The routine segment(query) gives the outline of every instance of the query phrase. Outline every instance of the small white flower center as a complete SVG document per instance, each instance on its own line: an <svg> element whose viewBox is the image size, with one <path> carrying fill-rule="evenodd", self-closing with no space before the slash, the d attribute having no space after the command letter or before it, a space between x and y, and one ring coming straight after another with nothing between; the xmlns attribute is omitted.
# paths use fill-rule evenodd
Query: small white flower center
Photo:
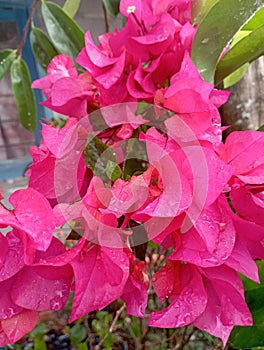
<svg viewBox="0 0 264 350"><path fill-rule="evenodd" d="M130 6L127 8L127 12L128 14L133 13L135 12L136 8L135 4L134 6L133 4L132 6Z"/></svg>

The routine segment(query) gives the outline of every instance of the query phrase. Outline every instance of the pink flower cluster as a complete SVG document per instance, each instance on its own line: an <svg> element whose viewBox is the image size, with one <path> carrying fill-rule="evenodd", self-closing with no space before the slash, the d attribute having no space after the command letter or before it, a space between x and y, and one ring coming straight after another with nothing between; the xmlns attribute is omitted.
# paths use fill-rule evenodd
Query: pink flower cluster
<svg viewBox="0 0 264 350"><path fill-rule="evenodd" d="M255 281L259 281L256 259L264 259L264 133L255 131L233 132L223 144L221 122L218 108L228 99L228 92L218 90L202 79L190 58L191 45L195 30L191 23L190 0L121 0L120 11L127 17L124 29L99 36L100 44L96 47L88 31L85 37L85 46L76 60L86 70L79 76L72 59L64 55L56 56L49 65L47 76L34 82L33 87L41 89L46 97L45 105L55 111L69 116L64 127L58 129L51 124L43 124L41 145L30 148L33 161L28 170L29 187L14 193L10 198L11 210L0 204L0 227L9 228L9 232L1 235L0 273L0 344L14 343L36 325L38 312L44 310L57 310L63 307L71 290L74 294L70 322L94 310L103 308L118 298L123 299L128 314L143 317L147 306L149 278L160 301L169 300L169 306L150 314L149 325L155 327L175 328L191 324L220 338L226 343L234 325L252 325L252 318L245 301L240 273ZM135 246L139 246L149 240L159 244L168 255L162 267L152 277L148 273L148 262L137 257ZM55 234L55 229L69 222L81 237L72 244L62 244ZM142 165L140 169L129 169L129 162ZM112 176L116 167L120 170L118 175ZM110 157L105 163L104 152ZM89 164L97 157L94 167Z"/></svg>

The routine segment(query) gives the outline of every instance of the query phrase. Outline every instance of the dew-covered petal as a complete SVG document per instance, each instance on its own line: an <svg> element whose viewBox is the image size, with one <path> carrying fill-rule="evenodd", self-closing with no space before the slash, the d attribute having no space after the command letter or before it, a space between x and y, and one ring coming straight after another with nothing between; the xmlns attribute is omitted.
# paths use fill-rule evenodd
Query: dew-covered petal
<svg viewBox="0 0 264 350"><path fill-rule="evenodd" d="M28 310L24 309L24 310L10 318L1 321L2 330L8 339L8 343L13 344L16 342L26 334L30 332L35 326L37 324L38 318L38 314L36 311Z"/></svg>
<svg viewBox="0 0 264 350"><path fill-rule="evenodd" d="M147 306L148 296L148 288L149 284L148 277L146 269L145 262L141 261L140 262L134 261L130 261L130 274L128 278L127 282L124 288L124 291L121 297L126 303L126 310L127 314L143 318L144 316L145 310Z"/></svg>
<svg viewBox="0 0 264 350"><path fill-rule="evenodd" d="M121 296L129 274L129 265L127 256L123 250L118 248L114 249L91 244L86 246L82 251L79 256L74 259L71 263L74 271L75 281L75 291L70 322L94 310L103 308Z"/></svg>
<svg viewBox="0 0 264 350"><path fill-rule="evenodd" d="M11 195L9 200L14 209L13 214L14 212L15 219L11 220L9 224L27 233L34 242L34 246L40 250L46 250L48 247L51 241L55 227L55 222L52 209L49 203L46 198L42 196L39 192L31 188L26 189L18 190Z"/></svg>
<svg viewBox="0 0 264 350"><path fill-rule="evenodd" d="M65 304L69 295L72 277L72 272L70 266L60 267L52 267L40 266L38 267L25 267L18 275L11 291L12 298L16 304L28 309L37 311L50 310L60 310Z"/></svg>
<svg viewBox="0 0 264 350"><path fill-rule="evenodd" d="M187 325L193 322L205 309L207 301L207 294L204 287L203 279L197 269L192 265L170 262L163 268L154 275L153 284L155 291L162 300L165 294L170 298L171 304L166 308L161 311L151 313L149 321L149 326L165 328L174 328Z"/></svg>

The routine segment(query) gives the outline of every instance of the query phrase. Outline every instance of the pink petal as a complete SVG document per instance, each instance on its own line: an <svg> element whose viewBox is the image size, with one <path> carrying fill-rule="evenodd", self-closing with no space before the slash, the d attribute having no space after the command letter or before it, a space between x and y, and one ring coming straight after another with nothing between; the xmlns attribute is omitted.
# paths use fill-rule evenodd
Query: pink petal
<svg viewBox="0 0 264 350"><path fill-rule="evenodd" d="M67 154L73 147L77 141L77 130L76 125L78 120L74 118L68 118L65 126L61 128L57 128L50 124L42 124L42 136L43 140L47 147L53 155L60 158Z"/></svg>
<svg viewBox="0 0 264 350"><path fill-rule="evenodd" d="M30 332L35 326L38 320L38 313L34 311L24 309L24 310L17 315L5 320L2 320L1 323L2 329L6 336L7 336L8 340L9 343L12 344L16 342L26 334Z"/></svg>
<svg viewBox="0 0 264 350"><path fill-rule="evenodd" d="M19 306L12 300L10 291L15 281L16 277L13 277L9 279L0 283L0 306L1 304L0 311L0 318L1 320L9 318L21 312L22 310L23 309Z"/></svg>
<svg viewBox="0 0 264 350"><path fill-rule="evenodd" d="M50 243L54 232L55 226L52 209L47 199L38 192L31 188L26 188L28 189L19 190L15 192L11 195L9 200L13 207L17 223L13 223L14 219L10 221L10 224L19 229L27 233L33 240L35 247L41 250L46 250Z"/></svg>
<svg viewBox="0 0 264 350"><path fill-rule="evenodd" d="M145 262L141 261L141 262L132 261L131 264L132 271L130 271L130 275L124 288L124 291L121 297L126 303L126 310L127 314L143 318L147 304L148 300L148 286L149 286L147 273L146 269Z"/></svg>
<svg viewBox="0 0 264 350"><path fill-rule="evenodd" d="M91 244L86 247L78 258L74 259L71 264L74 270L75 280L75 292L70 322L94 310L103 308L121 296L129 274L128 259L122 249L111 249Z"/></svg>
<svg viewBox="0 0 264 350"><path fill-rule="evenodd" d="M255 222L257 224L264 225L264 187L262 186L256 187L258 186L243 186L239 188L231 190L230 196L233 205L236 211L247 220Z"/></svg>
<svg viewBox="0 0 264 350"><path fill-rule="evenodd" d="M207 296L202 278L196 268L191 265L184 265L173 263L168 263L165 267L154 275L153 285L156 292L163 300L165 289L172 302L169 306L161 311L151 313L149 321L149 326L167 328L174 328L187 325L193 322L205 309L207 301ZM170 281L170 290L167 286ZM169 271L169 275L167 275L168 269ZM174 271L170 271L171 268Z"/></svg>
<svg viewBox="0 0 264 350"><path fill-rule="evenodd" d="M263 150L264 144L264 136L263 132L257 131L248 130L246 131L234 131L227 137L223 151L221 155L222 159L233 167L235 174L240 175L244 175L249 172L256 168L264 163L264 154ZM258 177L256 175L256 180Z"/></svg>
<svg viewBox="0 0 264 350"><path fill-rule="evenodd" d="M57 106L62 106L66 104L68 102L76 98L80 100L83 99L88 99L91 95L92 94L90 90L90 84L81 79L77 78L66 77L60 79L55 82L52 89L52 93L51 97L52 105Z"/></svg>
<svg viewBox="0 0 264 350"><path fill-rule="evenodd" d="M9 232L6 237L1 236L1 251L6 253L0 269L0 281L6 280L14 275L23 268L24 264L24 246L22 242L13 232Z"/></svg>
<svg viewBox="0 0 264 350"><path fill-rule="evenodd" d="M209 297L207 306L203 314L199 318L194 321L194 325L218 337L222 338L224 344L225 344L234 325L243 325L247 326L252 325L252 318L244 298L242 281L235 271L225 266L218 266L220 267L205 269L199 269L206 279L205 280L207 291Z"/></svg>
<svg viewBox="0 0 264 350"><path fill-rule="evenodd" d="M29 309L37 311L50 310L60 310L65 304L69 295L71 283L71 275L68 275L71 271L70 267L40 267L26 267L19 273L11 291L12 299L16 304Z"/></svg>

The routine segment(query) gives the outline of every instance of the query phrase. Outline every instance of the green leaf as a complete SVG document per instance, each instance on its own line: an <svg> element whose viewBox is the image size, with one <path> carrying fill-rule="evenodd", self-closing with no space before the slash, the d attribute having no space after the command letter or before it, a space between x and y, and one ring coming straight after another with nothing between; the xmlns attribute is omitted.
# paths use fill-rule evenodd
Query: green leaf
<svg viewBox="0 0 264 350"><path fill-rule="evenodd" d="M252 281L243 276L242 278L244 284L246 301L252 314L254 323L252 327L235 327L230 336L229 341L232 347L236 348L245 349L249 349L255 347L264 346L264 340L263 336L264 332L264 306L263 302L264 298L264 261L258 261L257 264L258 265L259 275L261 283L259 284Z"/></svg>
<svg viewBox="0 0 264 350"><path fill-rule="evenodd" d="M47 346L44 340L42 339L34 339L34 350L46 350L47 348Z"/></svg>
<svg viewBox="0 0 264 350"><path fill-rule="evenodd" d="M30 41L32 49L33 52L35 57L42 68L46 71L48 66L50 62L54 56L58 55L58 53L56 49L44 32L39 28L35 27L32 27L30 34Z"/></svg>
<svg viewBox="0 0 264 350"><path fill-rule="evenodd" d="M260 7L264 5L264 0L219 0L210 10L203 19L199 26L193 41L191 57L193 61L203 78L207 81L213 83L214 81L215 70L219 58L224 49L228 44L235 34L253 15Z"/></svg>
<svg viewBox="0 0 264 350"><path fill-rule="evenodd" d="M107 12L107 14L113 17L116 17L118 15L119 11L120 0L103 0L103 3Z"/></svg>
<svg viewBox="0 0 264 350"><path fill-rule="evenodd" d="M218 63L215 76L215 85L219 84L222 80L237 69L244 65L245 63L249 63L253 61L264 54L264 25L263 25L239 41L238 41L236 45L230 49L219 63Z"/></svg>
<svg viewBox="0 0 264 350"><path fill-rule="evenodd" d="M108 160L106 167L106 174L110 180L114 182L115 181L119 178L121 177L122 171L118 164L117 163L110 160Z"/></svg>
<svg viewBox="0 0 264 350"><path fill-rule="evenodd" d="M85 326L76 324L71 329L69 334L71 342L73 345L77 345L83 341L87 336L87 330Z"/></svg>
<svg viewBox="0 0 264 350"><path fill-rule="evenodd" d="M67 55L75 59L77 55L81 50L84 46L84 34L83 32L74 20L73 20L57 5L55 3L42 1L42 13L45 24L49 35L54 45L59 52Z"/></svg>
<svg viewBox="0 0 264 350"><path fill-rule="evenodd" d="M43 339L44 332L45 334L47 330L45 323L41 322L36 325L36 326L29 334L30 337L36 339L34 338Z"/></svg>
<svg viewBox="0 0 264 350"><path fill-rule="evenodd" d="M11 78L12 86L18 110L19 119L24 128L30 131L34 131L36 124L36 105L35 98L33 92L31 88L31 80L28 68L25 62L22 58L16 58L13 62L11 66Z"/></svg>
<svg viewBox="0 0 264 350"><path fill-rule="evenodd" d="M16 56L16 50L12 50L6 49L8 50L4 50L0 51L0 80L2 79L9 69Z"/></svg>
<svg viewBox="0 0 264 350"><path fill-rule="evenodd" d="M201 22L201 21L209 11L219 0L198 0L191 2L192 17L193 23L193 24L197 24Z"/></svg>
<svg viewBox="0 0 264 350"><path fill-rule="evenodd" d="M63 5L63 9L72 19L75 16L79 8L80 4L80 0L66 0L64 6Z"/></svg>
<svg viewBox="0 0 264 350"><path fill-rule="evenodd" d="M244 75L247 71L250 65L249 63L246 63L228 76L223 80L224 86L225 90L226 89L232 86L237 83L242 79Z"/></svg>
<svg viewBox="0 0 264 350"><path fill-rule="evenodd" d="M109 161L117 165L118 164L116 155L113 149L105 144L98 138L90 134L88 137L87 143L84 152L84 157L86 165L89 168L93 171L94 175L100 177L103 181L107 182L112 179L106 174L107 165Z"/></svg>
<svg viewBox="0 0 264 350"><path fill-rule="evenodd" d="M262 26L263 24L264 12L264 8L262 8L256 12L254 16L250 19L250 21L246 23L242 29L243 30L247 30L252 31Z"/></svg>
<svg viewBox="0 0 264 350"><path fill-rule="evenodd" d="M85 341L84 343L80 343L77 345L77 349L80 350L89 350L88 347L87 343Z"/></svg>
<svg viewBox="0 0 264 350"><path fill-rule="evenodd" d="M264 124L258 128L257 131L264 131Z"/></svg>

